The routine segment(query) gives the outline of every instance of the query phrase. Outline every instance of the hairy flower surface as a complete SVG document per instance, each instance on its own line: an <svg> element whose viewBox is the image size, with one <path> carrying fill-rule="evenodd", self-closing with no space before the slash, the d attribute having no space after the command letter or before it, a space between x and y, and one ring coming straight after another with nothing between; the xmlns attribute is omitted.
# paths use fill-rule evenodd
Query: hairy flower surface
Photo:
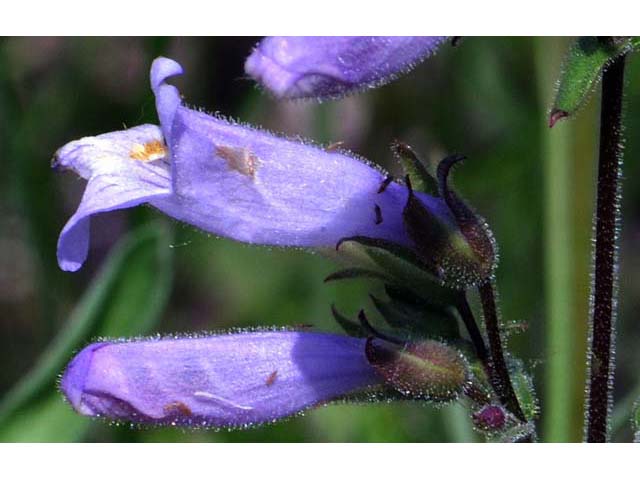
<svg viewBox="0 0 640 480"><path fill-rule="evenodd" d="M267 37L258 44L245 63L245 71L278 98L328 98L341 96L351 92L379 86L392 80L409 70L436 51L440 45L448 37Z"/></svg>
<svg viewBox="0 0 640 480"><path fill-rule="evenodd" d="M406 246L413 245L403 226L402 211L409 195L406 187L394 182L385 182L385 174L345 152L329 151L210 115L183 106L177 88L166 83L166 79L182 73L181 65L172 60L158 57L151 67L151 82L161 126L147 125L73 141L57 151L53 163L54 167L72 169L88 181L81 203L62 231L58 243L58 260L61 268L70 271L79 269L88 255L90 215L147 203L177 219L218 235L249 243L283 246L310 247L332 247L345 237L361 236L385 240ZM453 225L451 213L441 199L418 193L419 199L433 215Z"/></svg>
<svg viewBox="0 0 640 480"><path fill-rule="evenodd" d="M94 343L82 350L71 362L63 375L60 388L75 410L84 415L147 424L216 427L236 427L273 421L351 393L379 385L381 380L367 361L365 354L365 340L332 334L286 331L264 331L219 335L205 337Z"/></svg>

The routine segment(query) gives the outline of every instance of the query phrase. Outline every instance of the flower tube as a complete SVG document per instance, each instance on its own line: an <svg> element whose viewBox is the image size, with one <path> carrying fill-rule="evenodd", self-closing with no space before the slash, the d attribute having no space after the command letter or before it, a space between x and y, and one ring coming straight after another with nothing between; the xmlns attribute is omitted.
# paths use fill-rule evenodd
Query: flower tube
<svg viewBox="0 0 640 480"><path fill-rule="evenodd" d="M144 424L214 427L237 427L269 422L292 415L302 410L329 402L347 394L359 392L380 385L381 379L367 361L365 353L365 340L333 334L287 331L259 331L190 338L175 338L93 343L83 349L70 363L62 377L60 387L72 407L83 415Z"/></svg>

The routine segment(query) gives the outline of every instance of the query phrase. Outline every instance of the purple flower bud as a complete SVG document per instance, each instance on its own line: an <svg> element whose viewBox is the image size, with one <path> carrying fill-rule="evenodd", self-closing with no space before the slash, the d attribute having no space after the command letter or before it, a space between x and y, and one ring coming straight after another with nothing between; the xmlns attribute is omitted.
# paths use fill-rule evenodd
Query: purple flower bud
<svg viewBox="0 0 640 480"><path fill-rule="evenodd" d="M365 340L330 334L284 331L265 331L204 337L95 343L82 350L69 364L61 379L61 390L76 411L84 415L145 424L220 427L242 426L273 421L351 393L379 385L380 379L368 363L364 352Z"/></svg>
<svg viewBox="0 0 640 480"><path fill-rule="evenodd" d="M89 244L89 218L94 214L148 203L168 215L212 233L248 243L304 247L334 247L342 238L360 236L381 239L407 246L413 245L403 226L402 212L408 196L408 189L396 183L390 183L382 193L378 192L385 179L384 173L343 152L329 152L315 146L292 140L183 107L176 87L166 84L167 77L183 73L180 65L170 59L157 58L151 67L151 81L161 126L144 125L125 130L81 139L67 144L56 153L53 166L72 169L89 181L78 209L64 227L58 242L58 261L62 269L72 271L78 270L86 258ZM417 194L427 209L437 216L454 222L443 200L423 194Z"/></svg>
<svg viewBox="0 0 640 480"><path fill-rule="evenodd" d="M491 431L500 430L506 425L506 414L503 408L497 405L488 405L472 415L473 422L476 427L481 429Z"/></svg>
<svg viewBox="0 0 640 480"><path fill-rule="evenodd" d="M341 96L351 92L379 86L387 83L409 70L433 53L447 37L267 37L258 44L245 63L245 71L257 81L263 85L278 98L328 98Z"/></svg>

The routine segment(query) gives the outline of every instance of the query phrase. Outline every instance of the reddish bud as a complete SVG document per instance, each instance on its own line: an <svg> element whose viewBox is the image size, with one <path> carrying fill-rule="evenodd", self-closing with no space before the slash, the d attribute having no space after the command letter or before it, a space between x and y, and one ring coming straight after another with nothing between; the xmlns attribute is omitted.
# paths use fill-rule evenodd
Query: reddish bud
<svg viewBox="0 0 640 480"><path fill-rule="evenodd" d="M438 401L446 401L455 399L462 390L468 378L467 364L463 356L456 350L441 342L430 340L400 345L376 338L368 338L365 350L368 361L387 384L408 397Z"/></svg>
<svg viewBox="0 0 640 480"><path fill-rule="evenodd" d="M550 113L549 120L549 128L553 128L556 123L560 120L569 116L569 113L565 111L557 109L555 109Z"/></svg>
<svg viewBox="0 0 640 480"><path fill-rule="evenodd" d="M506 423L506 415L504 409L497 405L489 405L484 407L480 410L474 413L472 417L474 425L479 429L493 431L502 429Z"/></svg>

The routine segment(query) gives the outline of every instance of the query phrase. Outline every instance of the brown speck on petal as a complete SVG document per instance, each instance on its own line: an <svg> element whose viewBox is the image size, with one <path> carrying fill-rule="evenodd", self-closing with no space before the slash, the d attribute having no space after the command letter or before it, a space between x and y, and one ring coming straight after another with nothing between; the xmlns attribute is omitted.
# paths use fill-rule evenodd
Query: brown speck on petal
<svg viewBox="0 0 640 480"><path fill-rule="evenodd" d="M168 404L163 407L164 412L167 414L174 414L178 413L187 416L191 416L192 412L190 408L184 403L180 401L176 401Z"/></svg>
<svg viewBox="0 0 640 480"><path fill-rule="evenodd" d="M253 178L255 175L258 163L258 157L248 149L244 148L239 148L227 146L217 146L215 150L216 155L222 158L226 161L229 168L249 177Z"/></svg>
<svg viewBox="0 0 640 480"><path fill-rule="evenodd" d="M336 141L338 142L334 142L328 145L325 149L326 152L332 152L336 151L340 149L344 146L344 142L342 141Z"/></svg>
<svg viewBox="0 0 640 480"><path fill-rule="evenodd" d="M268 376L265 382L265 385L268 387L272 386L276 380L278 371L276 370L275 370Z"/></svg>

